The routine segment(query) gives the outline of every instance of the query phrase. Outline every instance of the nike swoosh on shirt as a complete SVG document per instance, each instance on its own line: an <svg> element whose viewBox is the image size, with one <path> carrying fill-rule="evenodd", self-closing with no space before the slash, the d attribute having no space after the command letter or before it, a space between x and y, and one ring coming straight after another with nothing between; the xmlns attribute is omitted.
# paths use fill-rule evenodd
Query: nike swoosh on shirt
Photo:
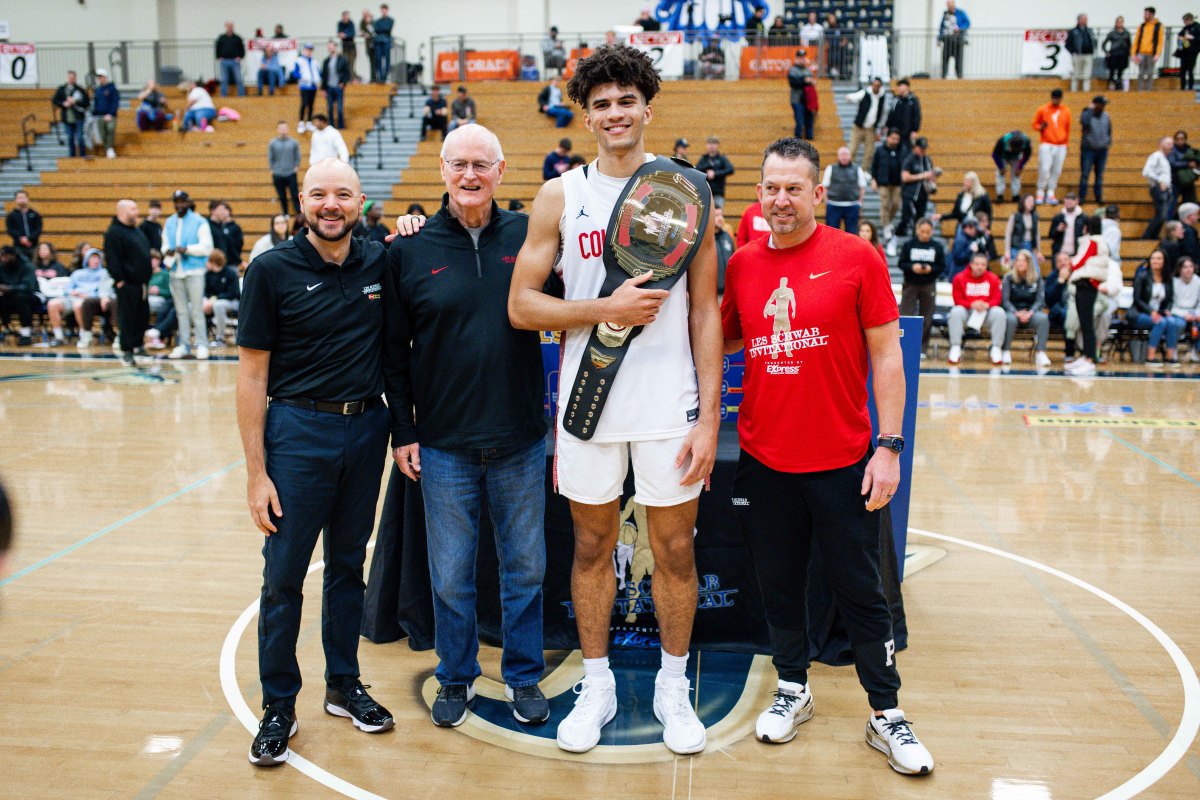
<svg viewBox="0 0 1200 800"><path fill-rule="evenodd" d="M444 266L444 267L430 270L435 275L446 269L448 269L448 266Z"/></svg>
<svg viewBox="0 0 1200 800"><path fill-rule="evenodd" d="M319 283L312 285L306 285L306 289L307 291L311 291L316 288L323 284L323 282L319 282Z"/></svg>
<svg viewBox="0 0 1200 800"><path fill-rule="evenodd" d="M812 279L816 279L828 274L832 271L827 271L820 273L810 273L809 278Z"/></svg>

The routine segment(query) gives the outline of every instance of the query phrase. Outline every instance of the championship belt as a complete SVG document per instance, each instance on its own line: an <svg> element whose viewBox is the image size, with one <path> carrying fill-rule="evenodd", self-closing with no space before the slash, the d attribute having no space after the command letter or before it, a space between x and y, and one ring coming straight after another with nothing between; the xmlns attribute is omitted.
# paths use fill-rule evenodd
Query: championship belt
<svg viewBox="0 0 1200 800"><path fill-rule="evenodd" d="M711 193L703 174L682 163L661 156L643 165L627 182L614 208L608 224L603 260L607 275L597 298L609 297L625 280L650 272L654 275L642 288L668 290L685 272L704 240L711 203ZM583 441L591 439L628 348L644 326L625 326L604 322L594 327L568 396L563 422L564 430Z"/></svg>

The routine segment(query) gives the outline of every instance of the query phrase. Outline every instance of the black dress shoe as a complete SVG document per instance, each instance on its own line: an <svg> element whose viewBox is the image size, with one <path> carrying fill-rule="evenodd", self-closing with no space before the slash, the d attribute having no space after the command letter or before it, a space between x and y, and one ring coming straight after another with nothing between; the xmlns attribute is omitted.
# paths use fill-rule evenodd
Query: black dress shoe
<svg viewBox="0 0 1200 800"><path fill-rule="evenodd" d="M260 766L276 766L285 762L289 755L288 739L296 733L298 728L293 709L283 708L273 706L266 709L257 734L252 743L248 756L250 763Z"/></svg>
<svg viewBox="0 0 1200 800"><path fill-rule="evenodd" d="M368 733L378 733L394 727L394 719L388 710L371 698L359 680L343 688L327 687L324 710L333 715L350 718L356 727Z"/></svg>

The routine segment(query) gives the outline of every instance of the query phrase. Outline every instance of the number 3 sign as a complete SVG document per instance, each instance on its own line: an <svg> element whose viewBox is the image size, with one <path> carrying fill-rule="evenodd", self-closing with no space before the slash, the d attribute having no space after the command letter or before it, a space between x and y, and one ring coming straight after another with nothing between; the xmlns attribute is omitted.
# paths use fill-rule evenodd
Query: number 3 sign
<svg viewBox="0 0 1200 800"><path fill-rule="evenodd" d="M1024 36L1021 59L1021 75L1070 77L1072 68L1071 57L1065 48L1067 32L1062 30L1026 30Z"/></svg>
<svg viewBox="0 0 1200 800"><path fill-rule="evenodd" d="M37 86L38 80L36 48L34 44L16 44L0 43L0 85L28 85Z"/></svg>

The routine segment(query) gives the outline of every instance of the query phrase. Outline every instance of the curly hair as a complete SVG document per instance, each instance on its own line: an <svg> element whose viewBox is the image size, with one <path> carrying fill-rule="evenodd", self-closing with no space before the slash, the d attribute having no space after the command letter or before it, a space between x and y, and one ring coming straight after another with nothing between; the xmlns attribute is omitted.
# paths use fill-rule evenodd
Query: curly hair
<svg viewBox="0 0 1200 800"><path fill-rule="evenodd" d="M598 86L610 83L636 87L643 97L646 104L650 103L660 90L661 80L648 55L630 46L617 44L601 46L591 55L579 61L574 75L569 81L566 88L568 97L586 110L589 94Z"/></svg>

